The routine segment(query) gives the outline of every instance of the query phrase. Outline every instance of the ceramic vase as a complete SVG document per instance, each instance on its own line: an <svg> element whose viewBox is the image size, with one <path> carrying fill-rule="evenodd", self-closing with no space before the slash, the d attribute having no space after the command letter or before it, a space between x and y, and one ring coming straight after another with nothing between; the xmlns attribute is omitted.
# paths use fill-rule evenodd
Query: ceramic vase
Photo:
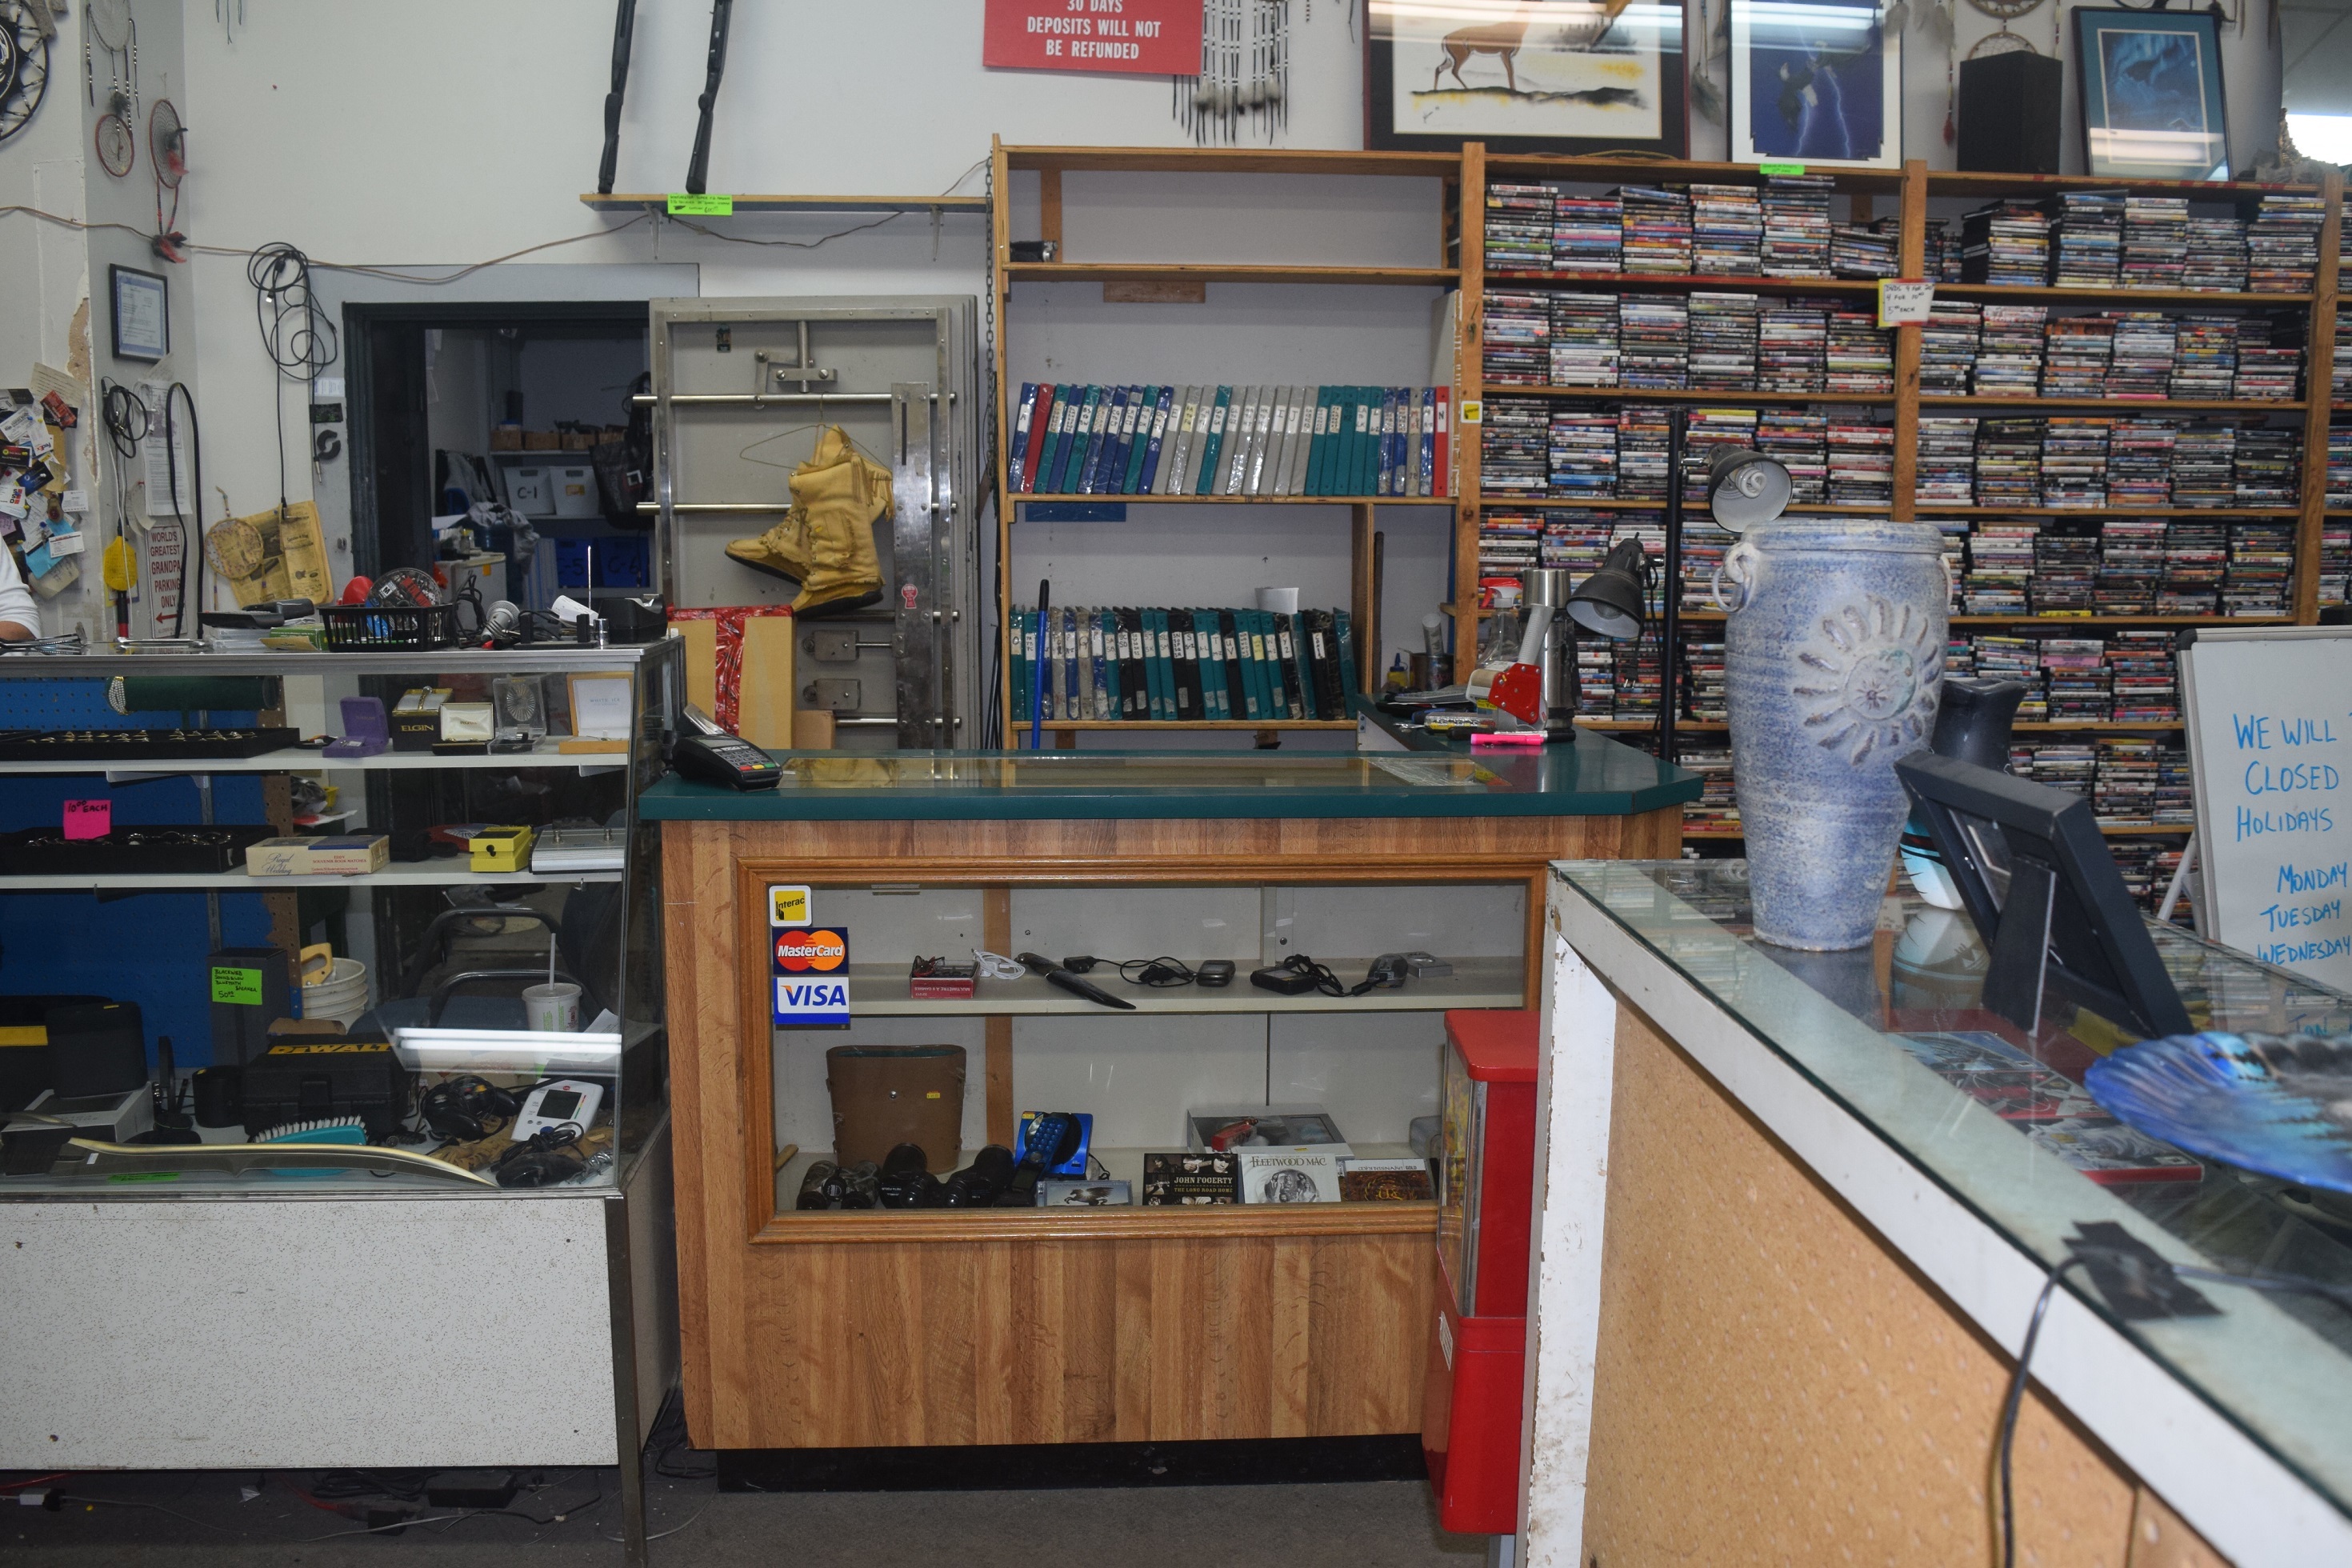
<svg viewBox="0 0 2352 1568"><path fill-rule="evenodd" d="M1948 626L1948 579L1937 529L1876 518L1786 518L1749 529L1727 552L1717 579L1717 599L1730 611L1726 630L1727 696L1735 784L1746 841L1755 932L1764 942L1808 951L1848 950L1870 942L1909 805L1893 763L1927 744L1938 700Z"/></svg>

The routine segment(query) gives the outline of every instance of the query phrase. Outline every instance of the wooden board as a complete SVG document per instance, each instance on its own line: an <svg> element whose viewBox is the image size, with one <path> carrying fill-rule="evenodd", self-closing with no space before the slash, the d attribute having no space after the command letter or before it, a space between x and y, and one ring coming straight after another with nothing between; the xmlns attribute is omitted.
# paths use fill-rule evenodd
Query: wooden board
<svg viewBox="0 0 2352 1568"><path fill-rule="evenodd" d="M2000 1561L1990 1462L2011 1362L1681 1052L1630 1007L1621 1009L1612 1109L1604 1270L1583 1554L1608 1568L1662 1563L1982 1564ZM2035 1390L2021 1413L2015 1454L2020 1563L2126 1568L2135 1505L2135 1478Z"/></svg>

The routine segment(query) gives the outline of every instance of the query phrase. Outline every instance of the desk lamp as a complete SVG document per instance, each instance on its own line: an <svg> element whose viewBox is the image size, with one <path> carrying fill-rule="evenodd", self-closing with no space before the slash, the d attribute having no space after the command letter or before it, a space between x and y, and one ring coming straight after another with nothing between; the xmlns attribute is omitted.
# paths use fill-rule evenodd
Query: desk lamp
<svg viewBox="0 0 2352 1568"><path fill-rule="evenodd" d="M1467 682L1467 696L1480 707L1501 711L1542 732L1547 742L1572 741L1579 701L1575 659L1575 631L1578 626L1613 641L1638 637L1644 623L1649 560L1639 540L1627 539L1612 548L1602 565L1571 591L1568 571L1558 568L1532 568L1520 575L1526 625L1515 661L1479 667Z"/></svg>

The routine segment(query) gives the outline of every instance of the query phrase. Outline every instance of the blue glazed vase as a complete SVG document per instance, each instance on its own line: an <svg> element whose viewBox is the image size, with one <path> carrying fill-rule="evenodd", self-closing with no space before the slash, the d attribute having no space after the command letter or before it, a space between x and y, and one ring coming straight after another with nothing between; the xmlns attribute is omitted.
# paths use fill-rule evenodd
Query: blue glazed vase
<svg viewBox="0 0 2352 1568"><path fill-rule="evenodd" d="M1730 610L1726 631L1727 697L1735 785L1746 843L1756 935L1778 945L1811 951L1843 951L1870 942L1909 805L1893 763L1928 744L1943 673L1949 587L1938 532L1931 526L1879 519L1789 517L1748 530L1727 552L1718 579L1717 598Z"/></svg>

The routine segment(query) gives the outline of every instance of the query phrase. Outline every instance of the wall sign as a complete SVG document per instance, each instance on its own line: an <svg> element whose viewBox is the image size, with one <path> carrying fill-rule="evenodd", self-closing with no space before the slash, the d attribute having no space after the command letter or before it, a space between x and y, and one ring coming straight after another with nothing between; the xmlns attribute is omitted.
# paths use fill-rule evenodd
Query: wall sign
<svg viewBox="0 0 2352 1568"><path fill-rule="evenodd" d="M982 64L988 68L1190 76L1202 68L1203 0L986 0Z"/></svg>

